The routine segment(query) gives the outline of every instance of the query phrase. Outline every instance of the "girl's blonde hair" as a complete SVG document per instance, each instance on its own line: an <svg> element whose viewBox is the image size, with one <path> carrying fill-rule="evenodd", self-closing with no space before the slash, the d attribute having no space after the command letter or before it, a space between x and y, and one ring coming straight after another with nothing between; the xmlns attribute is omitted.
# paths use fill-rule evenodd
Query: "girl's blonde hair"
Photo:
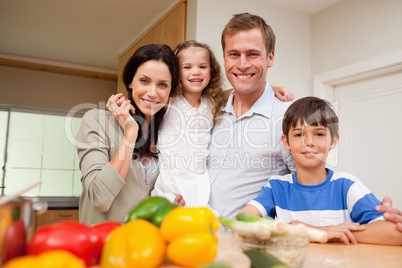
<svg viewBox="0 0 402 268"><path fill-rule="evenodd" d="M207 86L203 89L202 96L206 97L212 104L212 113L216 120L221 114L221 108L224 106L225 102L223 95L222 86L223 83L222 80L221 68L213 53L211 49L208 45L192 40L188 40L190 41L185 41L177 45L173 50L180 62L180 53L184 50L190 47L197 47L205 49L208 52L209 56L211 70L210 76L210 80ZM176 90L172 96L173 98L179 96L183 95L184 90L180 74L179 77L179 82Z"/></svg>

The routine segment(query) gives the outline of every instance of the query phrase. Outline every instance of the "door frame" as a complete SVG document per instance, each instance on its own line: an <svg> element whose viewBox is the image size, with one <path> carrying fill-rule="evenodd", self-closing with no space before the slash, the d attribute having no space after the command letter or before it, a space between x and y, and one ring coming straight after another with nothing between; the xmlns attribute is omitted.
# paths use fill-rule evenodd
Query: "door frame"
<svg viewBox="0 0 402 268"><path fill-rule="evenodd" d="M320 97L329 101L334 101L334 87L344 83L352 82L357 80L385 74L397 71L402 70L402 50L394 52L354 64L314 75L313 81L314 85L314 96Z"/></svg>
<svg viewBox="0 0 402 268"><path fill-rule="evenodd" d="M339 108L334 96L335 96L335 87L346 83L353 82L358 80L377 76L402 70L402 50L401 50L367 60L329 71L317 74L313 76L314 90L314 96L328 100L333 106L337 113ZM339 154L339 145L330 154L327 161L328 168L336 168L339 164L338 160Z"/></svg>

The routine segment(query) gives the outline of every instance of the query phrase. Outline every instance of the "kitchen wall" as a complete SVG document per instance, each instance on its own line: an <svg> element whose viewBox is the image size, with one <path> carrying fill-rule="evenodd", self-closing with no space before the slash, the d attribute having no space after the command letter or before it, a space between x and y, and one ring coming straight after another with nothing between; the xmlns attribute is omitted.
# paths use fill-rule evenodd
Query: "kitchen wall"
<svg viewBox="0 0 402 268"><path fill-rule="evenodd" d="M81 177L81 173L79 169L77 151L75 147L74 138L80 124L80 118L67 118L62 115L55 115L35 113L35 110L22 111L8 111L0 110L0 153L0 167L5 162L6 135L8 135L7 152L7 161L6 168L0 170L0 178L2 178L5 169L5 185L4 194L11 194L20 189L23 185L27 185L41 178L42 184L24 193L25 195L44 196L80 196L82 187L80 181Z"/></svg>
<svg viewBox="0 0 402 268"><path fill-rule="evenodd" d="M246 1L238 0L222 0L218 1L210 0L188 0L187 39L194 39L209 44L213 49L218 60L223 63L223 54L220 41L222 30L233 14L244 12L256 14L264 18L268 24L272 27L276 35L276 45L274 66L268 72L267 79L271 84L278 85L284 85L294 91L297 98L312 94L311 82L310 63L311 58L310 51L310 16L292 10L276 6L267 1L261 0ZM230 84L226 82L226 87L229 88Z"/></svg>
<svg viewBox="0 0 402 268"><path fill-rule="evenodd" d="M65 128L65 113L74 108L81 112L97 106L104 107L107 100L117 90L117 81L104 80L10 67L0 66L0 167L3 167L4 159L4 152L6 145L6 134L8 115L8 110L2 110L5 106L10 107L15 111L11 113L8 146L8 154L5 178L5 194L13 193L24 185L41 178L43 184L25 193L26 195L45 196L79 196L81 192L80 173L78 165L78 159L74 143L68 138L67 133L74 135L79 127L80 119L76 118L71 119L71 127ZM3 176L3 169L0 169L0 181ZM20 107L25 107L21 111Z"/></svg>
<svg viewBox="0 0 402 268"><path fill-rule="evenodd" d="M42 71L38 71L4 66L0 66L0 104L30 107L35 107L43 109L51 109L68 111L78 104L87 103L97 104L100 102L106 102L110 95L116 92L117 86L117 81L113 81L59 74Z"/></svg>
<svg viewBox="0 0 402 268"><path fill-rule="evenodd" d="M397 51L402 49L402 37L400 33L402 25L402 17L399 13L402 9L402 0L342 0L327 8L313 15L302 14L292 10L280 7L263 0L244 1L238 0L189 0L188 4L187 39L193 39L210 44L214 50L218 59L222 65L223 60L220 39L222 30L233 14L243 12L247 12L259 15L272 27L277 37L276 50L274 66L268 72L267 79L270 83L278 85L285 85L295 92L296 98L314 94L312 80L315 74L338 68ZM225 87L231 87L228 82Z"/></svg>
<svg viewBox="0 0 402 268"><path fill-rule="evenodd" d="M402 1L398 0L341 0L328 8L311 16L311 65L312 75L328 71L360 62L397 51L402 49L402 18L401 14L402 8Z"/></svg>

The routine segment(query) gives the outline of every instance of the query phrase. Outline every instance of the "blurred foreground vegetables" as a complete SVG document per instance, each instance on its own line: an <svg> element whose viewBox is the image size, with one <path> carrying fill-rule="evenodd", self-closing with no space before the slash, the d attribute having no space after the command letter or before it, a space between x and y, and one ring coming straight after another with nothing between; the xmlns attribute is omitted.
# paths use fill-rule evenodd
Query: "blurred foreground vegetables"
<svg viewBox="0 0 402 268"><path fill-rule="evenodd" d="M110 232L116 228L123 225L123 223L110 221L111 222L105 222L93 225L92 228L95 232L100 237L102 244L104 244Z"/></svg>
<svg viewBox="0 0 402 268"><path fill-rule="evenodd" d="M162 236L169 243L167 247L167 256L176 265L188 267L193 267L207 264L212 262L215 258L217 254L217 247L218 239L213 233L219 229L219 221L208 208L190 208L180 207L174 209L166 215L160 227Z"/></svg>
<svg viewBox="0 0 402 268"><path fill-rule="evenodd" d="M183 208L161 197L152 197L143 201L127 215L125 224L117 222L106 222L97 224L91 227L75 221L63 221L40 228L34 234L27 246L27 255L22 257L16 257L7 262L5 268L68 267L89 267L99 264L103 268L145 267L150 268L160 266L167 257L176 265L187 267L194 267L212 263L216 256L218 239L214 234L219 228L220 222L209 208ZM77 265L75 259L79 260Z"/></svg>
<svg viewBox="0 0 402 268"><path fill-rule="evenodd" d="M166 245L162 237L158 228L146 220L140 219L130 221L124 225L113 230L110 234L104 245L100 264L102 268L133 267L146 267L148 268L160 266L164 260Z"/></svg>
<svg viewBox="0 0 402 268"><path fill-rule="evenodd" d="M63 250L51 250L35 256L33 255L28 255L15 258L7 262L2 268L83 268L87 267L80 261L80 259L73 254L67 251Z"/></svg>
<svg viewBox="0 0 402 268"><path fill-rule="evenodd" d="M254 236L254 237L262 240L267 239L272 236L304 236L309 238L310 242L315 242L326 243L328 239L328 236L326 232L318 229L308 227L302 223L293 225L294 224L288 224L280 220L275 220L269 217L260 217L246 213L241 213L236 216L236 220L227 217L221 216L220 219L222 225L241 235L250 236Z"/></svg>
<svg viewBox="0 0 402 268"><path fill-rule="evenodd" d="M137 205L126 217L125 221L126 223L133 220L139 219L143 219L148 221L155 225L155 226L160 227L161 222L168 213L175 208L179 206L178 204L172 203L167 199L163 197L155 196L156 197L151 197L144 200Z"/></svg>
<svg viewBox="0 0 402 268"><path fill-rule="evenodd" d="M55 224L43 227L35 232L27 247L27 253L33 255L41 254L41 253L52 250L59 249L68 251L75 255L83 261L87 267L100 263L99 262L104 240L110 231L122 224L110 222L102 223L93 228L81 223L73 221L62 221Z"/></svg>

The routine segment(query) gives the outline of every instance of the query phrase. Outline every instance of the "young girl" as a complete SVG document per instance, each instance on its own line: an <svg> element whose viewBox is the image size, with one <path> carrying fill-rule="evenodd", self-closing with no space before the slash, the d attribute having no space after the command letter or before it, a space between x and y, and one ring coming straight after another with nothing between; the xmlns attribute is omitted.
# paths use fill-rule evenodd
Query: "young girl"
<svg viewBox="0 0 402 268"><path fill-rule="evenodd" d="M154 190L150 192L152 196L163 196L173 202L177 196L181 196L186 206L207 206L210 194L210 181L206 164L208 155L208 147L211 140L211 130L214 124L214 117L219 124L219 116L228 94L222 92L222 78L219 64L209 46L195 41L185 41L177 46L174 50L179 60L180 77L177 90L172 96L159 132L159 137L157 147L160 153L159 158L159 175L156 181ZM273 87L278 96L286 97L290 94L286 89Z"/></svg>
<svg viewBox="0 0 402 268"><path fill-rule="evenodd" d="M175 93L172 97L160 129L157 148L160 152L159 159L159 175L151 196L163 196L172 201L179 195L183 196L186 206L204 206L208 205L210 184L206 164L208 153L208 147L211 137L210 133L214 123L214 117L218 118L224 103L220 66L208 45L194 41L185 41L177 46L174 50L179 60L179 68L180 72L179 85Z"/></svg>

